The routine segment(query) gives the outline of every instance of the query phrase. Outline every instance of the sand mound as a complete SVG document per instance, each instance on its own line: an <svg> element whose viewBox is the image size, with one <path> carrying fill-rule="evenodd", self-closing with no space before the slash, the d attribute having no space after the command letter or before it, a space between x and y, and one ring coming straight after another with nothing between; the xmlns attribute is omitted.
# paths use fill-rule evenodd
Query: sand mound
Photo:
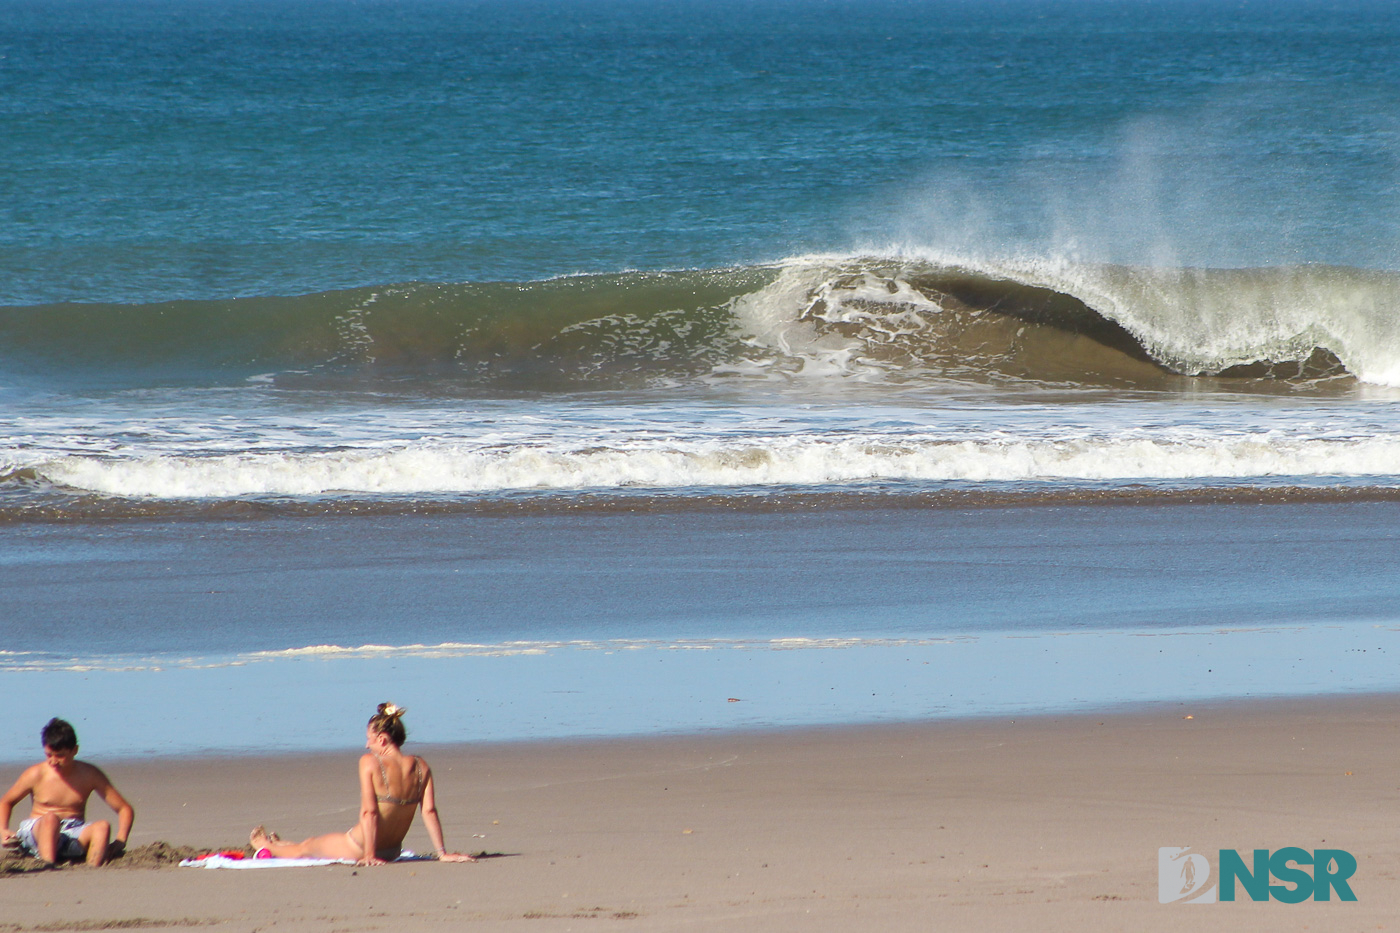
<svg viewBox="0 0 1400 933"><path fill-rule="evenodd" d="M149 844L129 849L122 855L108 861L103 868L154 869L177 867L182 860L207 854L210 849L171 845L163 841L157 841ZM47 870L68 870L87 867L82 862L63 862L53 867L41 861L7 849L0 857L0 875L24 873ZM246 848L238 845L230 845L226 850L236 850Z"/></svg>

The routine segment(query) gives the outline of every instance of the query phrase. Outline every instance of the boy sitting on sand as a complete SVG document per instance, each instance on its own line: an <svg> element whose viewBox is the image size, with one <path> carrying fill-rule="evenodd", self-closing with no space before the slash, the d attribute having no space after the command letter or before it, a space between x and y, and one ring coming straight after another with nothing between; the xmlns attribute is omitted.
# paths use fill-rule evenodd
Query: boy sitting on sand
<svg viewBox="0 0 1400 933"><path fill-rule="evenodd" d="M46 759L27 768L0 801L0 843L7 847L17 847L51 865L61 859L83 860L91 867L101 866L109 855L115 857L123 853L134 819L134 810L98 767L75 759L78 747L76 733L68 722L54 717L47 723L41 733ZM118 814L119 822L115 840L110 841L111 826L108 821L84 822L88 796L97 793ZM20 822L18 834L8 829L14 806L25 797L32 795L30 818Z"/></svg>

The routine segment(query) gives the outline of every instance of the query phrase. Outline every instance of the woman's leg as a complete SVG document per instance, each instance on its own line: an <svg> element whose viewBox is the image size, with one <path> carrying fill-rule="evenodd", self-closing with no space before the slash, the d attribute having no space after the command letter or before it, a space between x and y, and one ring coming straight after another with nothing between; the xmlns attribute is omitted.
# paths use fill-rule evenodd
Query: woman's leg
<svg viewBox="0 0 1400 933"><path fill-rule="evenodd" d="M289 843L278 840L260 828L254 831L250 841L255 850L265 848L276 858L303 858L360 859L363 853L359 845L352 840L347 833L333 833L307 839L298 843Z"/></svg>

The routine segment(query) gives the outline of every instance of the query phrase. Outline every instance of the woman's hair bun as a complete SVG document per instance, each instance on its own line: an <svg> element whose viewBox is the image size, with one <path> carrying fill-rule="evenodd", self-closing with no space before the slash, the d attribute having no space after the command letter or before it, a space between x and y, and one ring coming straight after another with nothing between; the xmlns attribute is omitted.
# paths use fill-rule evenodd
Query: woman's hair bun
<svg viewBox="0 0 1400 933"><path fill-rule="evenodd" d="M393 718L401 718L406 712L406 708L402 707L390 702L385 702L378 705L378 714Z"/></svg>

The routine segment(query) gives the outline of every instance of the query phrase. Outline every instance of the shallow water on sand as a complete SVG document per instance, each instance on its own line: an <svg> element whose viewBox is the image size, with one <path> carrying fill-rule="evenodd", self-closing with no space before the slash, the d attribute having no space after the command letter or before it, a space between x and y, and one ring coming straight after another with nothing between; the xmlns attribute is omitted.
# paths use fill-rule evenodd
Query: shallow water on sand
<svg viewBox="0 0 1400 933"><path fill-rule="evenodd" d="M1400 503L822 510L806 513L699 512L508 517L460 515L253 521L23 525L0 527L0 585L10 598L0 635L13 649L0 660L26 722L71 710L89 745L115 753L343 745L345 711L372 696L423 709L424 740L448 741L866 721L1100 706L1128 702L1400 688L1389 662L1400 619ZM120 722L159 709L162 734L131 739ZM272 717L282 723L275 738L259 734Z"/></svg>

